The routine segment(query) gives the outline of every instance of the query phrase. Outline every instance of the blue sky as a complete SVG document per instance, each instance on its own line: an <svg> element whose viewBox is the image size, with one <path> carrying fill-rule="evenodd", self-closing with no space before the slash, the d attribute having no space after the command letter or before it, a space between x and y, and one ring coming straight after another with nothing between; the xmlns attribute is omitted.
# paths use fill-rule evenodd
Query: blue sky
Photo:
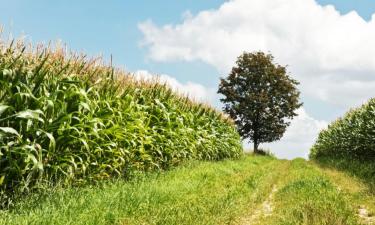
<svg viewBox="0 0 375 225"><path fill-rule="evenodd" d="M161 56L152 56L152 48L167 49L171 44L160 40L154 41L152 35L163 37L167 40L165 25L171 25L173 31L176 36L176 41L172 40L174 48L179 44L192 49L197 46L189 46L189 40L179 37L176 26L188 21L184 16L188 10L193 18L199 18L198 14L202 11L217 12L219 7L226 1L220 0L162 0L148 1L144 0L132 1L93 1L85 0L81 1L13 0L6 1L0 0L1 9L0 18L0 23L5 29L5 34L10 33L17 37L24 33L33 43L60 40L76 51L83 51L92 56L102 54L107 60L112 53L115 65L125 68L129 71L145 70L157 74L166 74L182 83L190 82L199 84L212 89L217 87L219 76L225 76L224 71L216 61L211 63L210 58L198 56L191 60L175 60L173 54L168 59ZM334 92L323 90L315 95L311 93L314 88L307 85L313 74L303 82L307 88L302 90L304 109L307 113L306 117L317 123L324 121L329 122L347 110L350 104L341 103L341 99L329 98L325 94L336 95L345 92L345 89L338 89ZM354 10L367 22L371 20L371 16L375 11L375 0L318 0L317 4L324 5L332 4L342 15ZM334 70L323 70L317 69L317 73L335 73L335 71L344 71L351 80L342 80L342 85L356 85L360 87L362 80L352 77L352 73L358 73L362 76L373 81L372 77L368 78L367 73L373 72L371 65L362 70L351 71L348 67L340 64ZM323 83L336 75L329 74L320 78ZM144 31L140 29L140 24L145 24L146 20L152 25L145 25ZM217 97L213 97L212 104L218 106ZM350 20L360 24L362 22L352 18ZM147 29L156 31L146 35ZM196 36L186 36L193 39L201 34L197 33ZM364 100L362 95L355 100ZM144 45L140 44L146 40L150 41ZM345 61L351 63L352 58ZM297 73L303 71L296 68ZM339 38L342 42L346 41ZM307 2L312 0L303 0ZM343 19L339 21L347 21Z"/></svg>
<svg viewBox="0 0 375 225"><path fill-rule="evenodd" d="M148 70L160 74L169 74L175 77L180 81L192 81L210 85L216 84L209 74L217 74L218 72L215 68L199 61L186 63L187 62L160 63L148 60L146 55L147 49L141 47L142 34L138 28L139 23L147 20L151 20L158 25L181 23L183 12L190 11L193 15L202 10L218 8L225 0L182 0L178 1L172 0L163 0L149 1L145 0L129 1L114 0L110 2L106 1L92 1L88 0L78 1L59 1L37 0L32 1L24 0L0 0L2 11L0 15L0 22L5 28L7 32L11 32L16 37L24 33L34 42L46 42L60 39L71 48L78 51L83 51L91 55L103 54L107 59L112 54L115 63L120 66L124 66L131 71L142 69ZM368 19L375 10L375 1L369 0L318 0L322 5L333 4L340 12L345 13L355 9L363 18Z"/></svg>
<svg viewBox="0 0 375 225"><path fill-rule="evenodd" d="M193 66L185 63L155 63L146 59L146 49L139 47L142 39L142 34L138 28L138 23L148 20L151 20L160 25L182 21L182 14L188 10L195 14L201 10L219 7L225 1L219 0L195 1L186 0L182 1L168 0L148 1L144 0L136 1L124 1L116 0L111 3L107 1L91 1L87 0L81 1L49 1L45 0L27 1L12 0L6 1L1 0L2 10L0 17L0 24L17 36L24 34L28 35L33 42L45 42L60 39L71 48L79 51L83 51L91 55L103 54L107 59L112 53L115 63L132 71L140 69L146 69L158 73L165 73L172 74L182 81L193 80L201 82L211 82L198 74L217 73L214 69L196 61Z"/></svg>

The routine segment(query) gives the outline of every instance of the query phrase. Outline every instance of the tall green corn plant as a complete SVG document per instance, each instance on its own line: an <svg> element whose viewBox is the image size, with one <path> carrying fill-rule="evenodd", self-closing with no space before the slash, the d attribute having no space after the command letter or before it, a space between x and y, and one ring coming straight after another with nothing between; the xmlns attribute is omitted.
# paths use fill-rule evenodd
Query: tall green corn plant
<svg viewBox="0 0 375 225"><path fill-rule="evenodd" d="M0 190L4 193L9 193L15 190L21 192L40 187L47 183L75 184L100 180L115 176L126 177L136 170L166 169L188 159L211 160L239 157L242 153L240 139L232 123L221 114L208 106L192 102L187 97L176 95L166 85L151 81L139 81L121 71L99 64L94 60L86 60L84 56L69 55L57 50L46 49L35 52L26 51L23 45L12 45L0 51L0 126Z"/></svg>
<svg viewBox="0 0 375 225"><path fill-rule="evenodd" d="M375 99L370 99L366 104L356 109L350 111L342 118L340 118L331 124L327 129L322 131L313 147L312 146L310 157L315 158L323 157L350 158L371 160L375 158Z"/></svg>

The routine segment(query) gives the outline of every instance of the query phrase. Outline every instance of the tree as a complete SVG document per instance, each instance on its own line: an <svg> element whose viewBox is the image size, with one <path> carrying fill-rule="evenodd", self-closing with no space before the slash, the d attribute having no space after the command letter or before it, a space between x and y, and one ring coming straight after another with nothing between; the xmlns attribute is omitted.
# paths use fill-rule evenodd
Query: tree
<svg viewBox="0 0 375 225"><path fill-rule="evenodd" d="M272 142L280 139L283 135L286 129L290 124L290 120L297 115L294 111L303 105L299 101L300 93L296 87L299 83L288 75L285 67L273 63L274 57L270 54L259 52L250 53L244 52L237 60L236 65L231 71L226 79L221 79L219 86L218 93L223 94L224 98L220 99L224 104L223 110L232 117L242 138L245 139L249 138L254 144L254 152L259 153L258 147L260 143Z"/></svg>

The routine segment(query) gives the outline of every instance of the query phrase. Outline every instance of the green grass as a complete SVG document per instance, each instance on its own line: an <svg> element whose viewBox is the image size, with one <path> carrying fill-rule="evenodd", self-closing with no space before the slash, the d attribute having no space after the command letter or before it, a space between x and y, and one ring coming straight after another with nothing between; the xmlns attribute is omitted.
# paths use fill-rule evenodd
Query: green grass
<svg viewBox="0 0 375 225"><path fill-rule="evenodd" d="M352 158L337 158L325 157L321 157L317 162L321 167L329 169L336 169L347 172L348 174L361 180L368 187L368 191L375 194L375 163L370 160L360 160Z"/></svg>
<svg viewBox="0 0 375 225"><path fill-rule="evenodd" d="M286 162L275 160L269 157L248 157L237 161L227 161L215 163L203 162L195 162L165 173L155 173L141 176L130 182L120 181L101 183L103 185L81 188L58 189L42 194L34 194L21 201L10 211L6 211L0 214L0 224L226 224L239 218L258 203L262 202L279 171L274 169L281 166Z"/></svg>
<svg viewBox="0 0 375 225"><path fill-rule="evenodd" d="M280 160L267 156L247 156L237 160L227 160L220 162L201 162L195 161L165 172L140 173L129 181L120 180L106 181L95 185L71 188L54 188L42 193L35 193L17 200L13 208L8 210L0 211L0 224L135 224L238 224L324 224L328 225L361 224L356 214L359 204L365 205L371 214L375 200L374 196L368 193L366 184L346 173L332 169L321 167L315 163L299 159L291 161ZM262 208L267 200L272 205L272 211L269 216L263 213ZM272 198L269 196L275 186L276 188Z"/></svg>
<svg viewBox="0 0 375 225"><path fill-rule="evenodd" d="M287 225L302 224L340 225L345 224L357 224L357 219L353 208L347 195L342 194L339 190L323 172L315 166L301 159L298 159L291 162L291 166L287 176L282 179L274 198L274 206L275 210L272 216L266 218L259 224L283 224Z"/></svg>
<svg viewBox="0 0 375 225"><path fill-rule="evenodd" d="M372 180L357 176L351 171L344 172L336 169L336 165L329 166L325 165L322 165L320 160L319 164L316 164L324 173L327 177L329 177L333 184L340 188L341 192L347 196L352 205L356 210L364 207L368 210L368 214L373 217L375 214L375 195L374 190L375 182ZM366 167L370 166L363 162L361 166L359 164L353 163L352 166L353 168L357 164L359 171L365 171L361 167ZM349 165L346 162L345 165ZM374 220L375 223L375 217Z"/></svg>

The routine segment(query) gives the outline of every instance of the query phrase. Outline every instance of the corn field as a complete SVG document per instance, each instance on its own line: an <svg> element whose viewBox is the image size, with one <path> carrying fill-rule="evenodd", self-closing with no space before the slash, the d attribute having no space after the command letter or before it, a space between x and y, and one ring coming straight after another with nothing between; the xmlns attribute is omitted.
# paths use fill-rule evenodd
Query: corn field
<svg viewBox="0 0 375 225"><path fill-rule="evenodd" d="M313 147L312 146L310 157L314 158L325 157L331 157L366 160L371 160L375 159L375 99L371 99L361 107L350 111L342 118L340 118L328 126L328 129L322 131Z"/></svg>
<svg viewBox="0 0 375 225"><path fill-rule="evenodd" d="M32 190L46 183L76 184L115 177L126 177L134 171L142 171L164 169L189 159L212 160L239 157L242 153L240 138L231 120L221 113L208 106L194 102L183 96L173 93L166 85L153 81L140 81L125 72L106 65L97 59L87 59L85 55L68 53L60 48L38 46L32 47L21 41L6 42L2 41L0 45L0 191L3 196L10 195L14 192L23 192Z"/></svg>

